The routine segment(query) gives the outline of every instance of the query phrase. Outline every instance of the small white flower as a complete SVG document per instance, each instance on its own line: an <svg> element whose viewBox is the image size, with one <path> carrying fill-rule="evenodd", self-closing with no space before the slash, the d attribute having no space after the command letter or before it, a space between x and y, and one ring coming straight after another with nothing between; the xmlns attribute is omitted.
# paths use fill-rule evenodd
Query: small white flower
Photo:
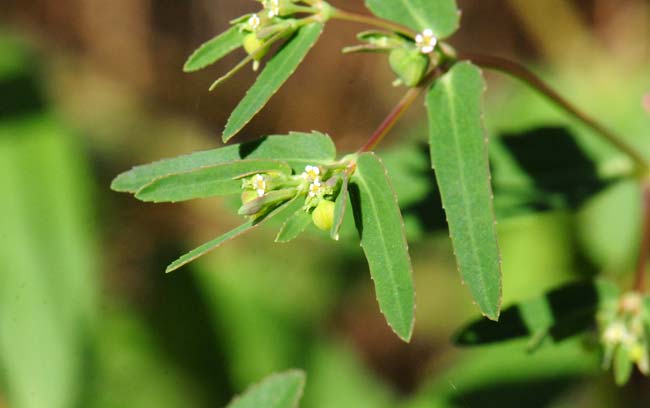
<svg viewBox="0 0 650 408"><path fill-rule="evenodd" d="M247 23L249 27L252 31L256 31L259 27L261 23L261 19L260 18L257 14L254 14L248 19Z"/></svg>
<svg viewBox="0 0 650 408"><path fill-rule="evenodd" d="M253 187L257 193L258 197L263 197L266 191L267 185L265 178L260 174L258 174L253 177L252 184L253 182Z"/></svg>
<svg viewBox="0 0 650 408"><path fill-rule="evenodd" d="M269 19L278 16L280 13L280 9L279 0L266 0L264 3L264 7L267 11Z"/></svg>
<svg viewBox="0 0 650 408"><path fill-rule="evenodd" d="M416 40L416 44L420 50L424 54L428 54L432 52L435 48L438 42L438 40L434 35L433 31L430 29L425 29L422 33L418 34L415 39Z"/></svg>
<svg viewBox="0 0 650 408"><path fill-rule="evenodd" d="M609 325L604 332L602 336L604 343L612 345L616 345L628 340L629 334L626 328L621 322L616 322Z"/></svg>
<svg viewBox="0 0 650 408"><path fill-rule="evenodd" d="M321 195L323 190L320 181L317 179L313 181L313 182L309 187L309 191L308 196L313 198L318 196Z"/></svg>
<svg viewBox="0 0 650 408"><path fill-rule="evenodd" d="M308 181L312 182L318 180L320 177L320 168L316 166L307 165L304 171L301 175L302 178Z"/></svg>

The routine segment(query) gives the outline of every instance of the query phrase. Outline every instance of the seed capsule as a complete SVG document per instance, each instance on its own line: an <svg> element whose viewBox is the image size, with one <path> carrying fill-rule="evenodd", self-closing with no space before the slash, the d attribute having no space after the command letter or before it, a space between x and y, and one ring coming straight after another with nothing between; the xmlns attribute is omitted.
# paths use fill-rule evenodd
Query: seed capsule
<svg viewBox="0 0 650 408"><path fill-rule="evenodd" d="M411 87L417 86L423 78L427 71L430 61L429 56L421 53L418 49L406 48L403 47L394 49L390 52L389 61L391 67L393 71L406 86Z"/></svg>
<svg viewBox="0 0 650 408"><path fill-rule="evenodd" d="M327 200L322 200L317 206L314 210L312 214L312 220L315 225L320 229L324 231L328 231L332 228L334 216L335 203L331 201Z"/></svg>
<svg viewBox="0 0 650 408"><path fill-rule="evenodd" d="M265 56L268 51L269 47L265 45L265 42L257 37L257 34L253 33L249 33L244 37L243 42L243 46L246 52L250 55L252 55L255 61L259 61Z"/></svg>

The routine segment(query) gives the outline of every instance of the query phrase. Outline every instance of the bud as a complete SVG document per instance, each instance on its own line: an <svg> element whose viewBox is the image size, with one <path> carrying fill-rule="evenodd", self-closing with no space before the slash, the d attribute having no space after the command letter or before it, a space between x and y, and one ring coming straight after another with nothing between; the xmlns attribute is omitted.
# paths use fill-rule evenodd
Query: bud
<svg viewBox="0 0 650 408"><path fill-rule="evenodd" d="M390 65L393 71L406 86L411 87L417 86L421 81L426 73L430 63L429 56L421 53L418 49L401 47L392 50L390 53L389 60Z"/></svg>
<svg viewBox="0 0 650 408"><path fill-rule="evenodd" d="M335 203L331 201L327 200L322 200L317 206L314 210L312 214L312 220L315 225L320 229L324 231L328 231L332 228L334 216Z"/></svg>

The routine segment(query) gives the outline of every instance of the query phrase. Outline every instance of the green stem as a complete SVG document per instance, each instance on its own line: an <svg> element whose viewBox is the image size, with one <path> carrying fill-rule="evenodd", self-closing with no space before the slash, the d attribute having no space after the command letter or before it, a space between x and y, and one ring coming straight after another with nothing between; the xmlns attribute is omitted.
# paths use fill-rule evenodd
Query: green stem
<svg viewBox="0 0 650 408"><path fill-rule="evenodd" d="M521 64L503 58L491 56L474 54L459 54L458 60L468 60L482 67L499 71L514 77L526 83L545 96L551 101L563 109L605 139L619 150L629 156L635 163L641 174L647 174L650 170L650 165L646 159L632 146L627 143L624 139L590 116L580 110L569 102L540 78Z"/></svg>
<svg viewBox="0 0 650 408"><path fill-rule="evenodd" d="M412 39L418 34L410 29L395 23L375 17L346 11L338 9L334 9L331 18L345 21L349 21L372 26L394 32L404 35Z"/></svg>

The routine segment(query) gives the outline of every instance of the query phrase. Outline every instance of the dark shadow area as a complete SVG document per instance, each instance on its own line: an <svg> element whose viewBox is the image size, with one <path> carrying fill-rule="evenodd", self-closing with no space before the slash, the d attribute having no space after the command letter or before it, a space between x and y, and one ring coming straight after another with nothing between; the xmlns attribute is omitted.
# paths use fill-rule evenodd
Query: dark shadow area
<svg viewBox="0 0 650 408"><path fill-rule="evenodd" d="M552 323L547 327L549 336L555 341L560 341L584 331L594 325L598 306L601 298L595 283L591 282L579 282L555 289L547 293L544 297L508 307L502 313L498 323L484 319L477 320L462 328L454 337L454 342L460 346L475 346L520 338L537 334L545 329L530 313L526 314L523 309L533 307L535 311L542 307L550 311ZM523 316L527 316L532 321L526 321ZM539 316L540 320L545 317Z"/></svg>
<svg viewBox="0 0 650 408"><path fill-rule="evenodd" d="M241 159L245 159L254 152L264 143L267 138L265 137L259 139L248 142L243 143L239 145L239 155Z"/></svg>
<svg viewBox="0 0 650 408"><path fill-rule="evenodd" d="M47 105L40 86L35 76L31 73L21 72L21 73L6 79L0 80L0 120L12 119L44 111Z"/></svg>
<svg viewBox="0 0 650 408"><path fill-rule="evenodd" d="M520 133L505 133L494 143L501 143L512 159L533 183L533 188L525 186L520 187L509 185L508 181L499 177L499 162L492 163L496 171L494 186L495 194L511 206L518 206L537 211L543 211L564 208L575 208L580 205L587 199L607 186L612 180L606 181L599 178L596 164L578 144L569 130L558 125L531 129Z"/></svg>
<svg viewBox="0 0 650 408"><path fill-rule="evenodd" d="M163 275L166 264L160 260L167 259L169 254L183 253L178 247L170 245L166 247L161 242L153 259L152 273L160 275L161 279L152 279L155 285L153 302L147 307L148 317L154 332L164 351L180 370L192 380L201 390L201 394L207 397L206 406L218 406L226 404L235 392L228 378L227 359L224 352L227 348L222 345L222 338L215 332L213 318L194 277L188 270L171 275Z"/></svg>
<svg viewBox="0 0 650 408"><path fill-rule="evenodd" d="M479 407L522 408L520 407L533 408L541 408L549 406L557 397L572 386L576 378L567 376L562 377L539 379L522 382L513 381L490 385L477 389L464 392L452 398L450 405L464 408Z"/></svg>

